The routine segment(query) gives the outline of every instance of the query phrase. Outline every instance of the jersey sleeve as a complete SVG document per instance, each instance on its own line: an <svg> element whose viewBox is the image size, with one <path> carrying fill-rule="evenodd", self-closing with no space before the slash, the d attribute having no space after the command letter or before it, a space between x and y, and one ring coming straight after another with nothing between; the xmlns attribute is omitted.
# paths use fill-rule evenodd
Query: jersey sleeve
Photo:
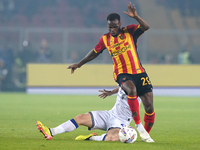
<svg viewBox="0 0 200 150"><path fill-rule="evenodd" d="M133 24L128 26L127 25L128 32L134 36L132 37L137 37L137 38L145 32L143 31L139 28L140 26L140 24L137 25Z"/></svg>
<svg viewBox="0 0 200 150"><path fill-rule="evenodd" d="M105 49L106 49L103 39L103 36L102 36L99 41L99 43L95 46L94 51L97 53L101 52Z"/></svg>
<svg viewBox="0 0 200 150"><path fill-rule="evenodd" d="M144 33L145 32L140 29L140 24L137 25L133 24L128 26L127 25L127 29L130 34L132 34L132 35L134 39L140 38L138 37Z"/></svg>

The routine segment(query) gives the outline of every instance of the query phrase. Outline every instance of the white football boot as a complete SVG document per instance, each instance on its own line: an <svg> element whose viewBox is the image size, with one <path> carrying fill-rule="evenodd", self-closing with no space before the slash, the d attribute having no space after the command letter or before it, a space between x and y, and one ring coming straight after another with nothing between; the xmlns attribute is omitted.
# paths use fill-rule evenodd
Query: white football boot
<svg viewBox="0 0 200 150"><path fill-rule="evenodd" d="M142 139L143 142L151 143L156 142L150 137L147 139Z"/></svg>
<svg viewBox="0 0 200 150"><path fill-rule="evenodd" d="M149 133L145 130L143 125L142 124L142 123L135 125L138 132L143 142L147 142L150 143L155 141L150 137Z"/></svg>

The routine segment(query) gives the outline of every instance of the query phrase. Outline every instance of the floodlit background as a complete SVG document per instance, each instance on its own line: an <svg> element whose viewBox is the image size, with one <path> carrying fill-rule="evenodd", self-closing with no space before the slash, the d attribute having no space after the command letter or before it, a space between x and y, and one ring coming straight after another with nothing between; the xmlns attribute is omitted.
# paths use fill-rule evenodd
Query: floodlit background
<svg viewBox="0 0 200 150"><path fill-rule="evenodd" d="M121 14L122 27L137 22L122 12L127 10L127 5L130 1L136 5L137 11L140 16L149 23L150 29L139 38L138 45L138 50L142 64L200 64L200 29L200 1L198 0L102 0L98 1L94 0L0 0L0 69L1 91L25 91L26 85L26 63L33 63L69 64L77 62L90 50L97 44L102 34L108 32L106 18L109 13L115 12ZM89 63L112 64L111 59L107 51L104 51L99 57Z"/></svg>

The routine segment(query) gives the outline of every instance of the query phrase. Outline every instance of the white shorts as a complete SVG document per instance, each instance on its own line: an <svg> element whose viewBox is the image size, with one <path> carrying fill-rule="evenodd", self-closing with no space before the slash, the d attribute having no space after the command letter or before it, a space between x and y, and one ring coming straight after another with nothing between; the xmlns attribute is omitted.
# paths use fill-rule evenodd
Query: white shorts
<svg viewBox="0 0 200 150"><path fill-rule="evenodd" d="M88 130L100 129L101 130L107 131L112 128L119 128L123 127L120 125L123 124L129 126L130 123L132 119L130 120L126 120L118 117L113 114L109 111L92 111L88 113L92 114L91 115L92 119L92 128L88 128Z"/></svg>

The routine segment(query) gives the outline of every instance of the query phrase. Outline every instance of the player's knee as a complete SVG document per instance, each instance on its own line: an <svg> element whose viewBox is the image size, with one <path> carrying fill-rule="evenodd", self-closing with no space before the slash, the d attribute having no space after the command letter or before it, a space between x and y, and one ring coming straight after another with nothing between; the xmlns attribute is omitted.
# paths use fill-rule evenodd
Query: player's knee
<svg viewBox="0 0 200 150"><path fill-rule="evenodd" d="M128 96L129 95L133 96L137 95L137 93L136 88L126 88L126 90L125 90Z"/></svg>
<svg viewBox="0 0 200 150"><path fill-rule="evenodd" d="M129 89L128 95L134 96L137 95L136 89Z"/></svg>
<svg viewBox="0 0 200 150"><path fill-rule="evenodd" d="M150 104L145 106L145 111L148 113L152 113L154 110L153 104Z"/></svg>
<svg viewBox="0 0 200 150"><path fill-rule="evenodd" d="M86 119L85 119L87 115L88 114L80 114L74 118L79 125L84 125Z"/></svg>
<svg viewBox="0 0 200 150"><path fill-rule="evenodd" d="M81 124L81 121L83 117L83 114L80 114L78 115L74 118L78 124Z"/></svg>

